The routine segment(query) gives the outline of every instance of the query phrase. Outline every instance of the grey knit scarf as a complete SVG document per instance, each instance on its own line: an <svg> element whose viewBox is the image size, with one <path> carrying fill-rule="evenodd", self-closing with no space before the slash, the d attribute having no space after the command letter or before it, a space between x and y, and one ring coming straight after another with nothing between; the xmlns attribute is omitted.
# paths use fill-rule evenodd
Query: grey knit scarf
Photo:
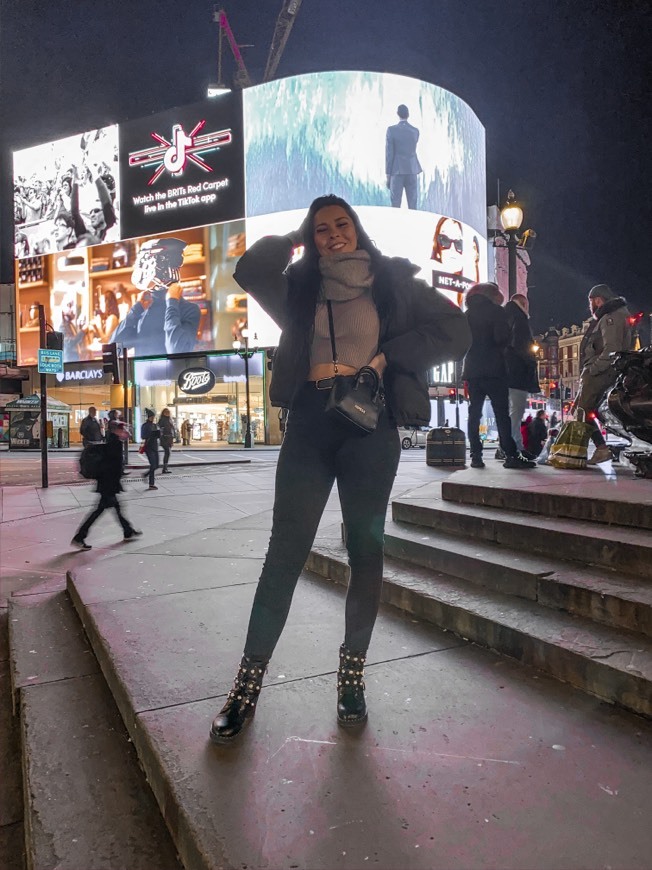
<svg viewBox="0 0 652 870"><path fill-rule="evenodd" d="M373 275L370 268L370 257L368 252L364 250L357 250L352 252L338 253L328 256L319 258L319 267L322 278L322 295L324 299L338 302L352 300L362 295L373 283Z"/></svg>

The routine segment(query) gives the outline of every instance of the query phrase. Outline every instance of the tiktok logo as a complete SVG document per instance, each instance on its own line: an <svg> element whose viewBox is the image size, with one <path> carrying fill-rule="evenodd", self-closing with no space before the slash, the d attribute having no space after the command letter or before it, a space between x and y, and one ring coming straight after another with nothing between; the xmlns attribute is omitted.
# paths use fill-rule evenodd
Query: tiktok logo
<svg viewBox="0 0 652 870"><path fill-rule="evenodd" d="M212 172L213 168L199 156L231 144L233 137L230 129L200 134L207 121L201 119L187 135L181 124L173 124L171 141L156 132L151 133L152 138L159 143L157 146L129 153L129 167L156 166L156 170L148 182L149 186L153 185L166 170L172 175L177 176L182 174L189 160L204 172Z"/></svg>
<svg viewBox="0 0 652 870"><path fill-rule="evenodd" d="M164 158L164 166L171 174L176 175L182 172L186 164L186 149L192 146L193 142L193 138L185 134L181 125L177 124L173 126L173 144L166 150Z"/></svg>

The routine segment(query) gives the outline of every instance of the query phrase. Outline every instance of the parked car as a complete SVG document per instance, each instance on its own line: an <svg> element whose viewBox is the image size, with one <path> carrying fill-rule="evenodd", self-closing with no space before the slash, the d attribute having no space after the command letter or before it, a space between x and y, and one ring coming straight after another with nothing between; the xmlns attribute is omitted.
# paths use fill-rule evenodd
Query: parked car
<svg viewBox="0 0 652 870"><path fill-rule="evenodd" d="M426 448L427 437L430 427L399 427L399 433L401 440L401 447L405 450L418 446L422 449Z"/></svg>

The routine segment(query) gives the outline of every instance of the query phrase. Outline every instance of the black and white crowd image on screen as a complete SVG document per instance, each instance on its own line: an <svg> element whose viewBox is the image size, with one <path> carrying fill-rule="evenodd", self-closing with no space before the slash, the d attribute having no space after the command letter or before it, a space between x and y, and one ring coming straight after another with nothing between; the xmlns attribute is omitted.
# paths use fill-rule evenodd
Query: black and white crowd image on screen
<svg viewBox="0 0 652 870"><path fill-rule="evenodd" d="M120 240L119 213L118 125L107 127L15 152L14 157L14 214L16 229L16 258L32 256Z"/></svg>

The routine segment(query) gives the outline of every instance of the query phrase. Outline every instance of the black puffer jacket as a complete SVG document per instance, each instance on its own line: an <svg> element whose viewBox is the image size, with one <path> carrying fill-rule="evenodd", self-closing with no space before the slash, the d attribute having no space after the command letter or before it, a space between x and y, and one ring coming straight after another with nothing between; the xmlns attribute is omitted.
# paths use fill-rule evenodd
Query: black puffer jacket
<svg viewBox="0 0 652 870"><path fill-rule="evenodd" d="M122 491L121 480L123 473L123 446L121 441L114 433L109 433L104 447L103 462L97 481L96 492L105 495L113 495Z"/></svg>
<svg viewBox="0 0 652 870"><path fill-rule="evenodd" d="M480 378L507 378L507 373L504 352L509 340L509 323L504 309L484 295L467 296L467 315L471 331L472 339L471 347L465 357L462 376L463 380L470 380Z"/></svg>
<svg viewBox="0 0 652 870"><path fill-rule="evenodd" d="M515 301L510 301L505 306L510 332L509 342L504 352L508 375L508 387L530 393L540 393L540 386L538 381L536 357L532 349L534 341L528 316Z"/></svg>
<svg viewBox="0 0 652 870"><path fill-rule="evenodd" d="M394 313L391 318L381 318L379 351L385 354L387 365L383 378L387 406L398 425L428 425L431 413L428 394L427 371L436 364L461 359L469 344L470 334L465 315L442 294L413 276L419 270L405 259L382 257L376 277L392 293ZM296 345L290 337L294 314L288 305L288 282L284 273L290 258L293 243L285 236L269 236L257 241L239 261L234 276L239 285L256 299L262 307L283 330L275 356L270 392L271 405L290 408L295 393L309 374L309 358L307 349L298 355Z"/></svg>

